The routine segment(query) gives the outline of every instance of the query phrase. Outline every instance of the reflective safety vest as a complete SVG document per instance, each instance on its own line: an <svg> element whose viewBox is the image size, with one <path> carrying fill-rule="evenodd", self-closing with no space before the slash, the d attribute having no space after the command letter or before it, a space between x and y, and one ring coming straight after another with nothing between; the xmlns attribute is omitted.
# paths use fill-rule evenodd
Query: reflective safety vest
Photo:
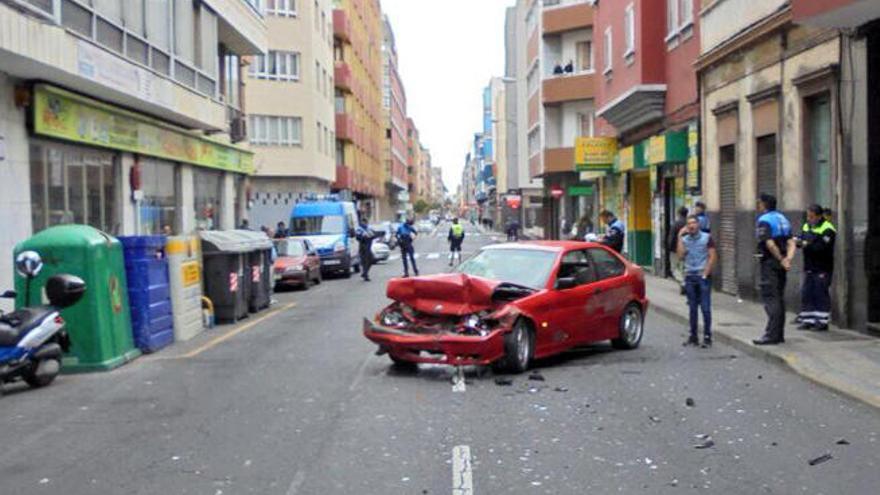
<svg viewBox="0 0 880 495"><path fill-rule="evenodd" d="M453 224L451 228L453 237L458 238L459 238L463 237L464 233L464 227L460 224Z"/></svg>
<svg viewBox="0 0 880 495"><path fill-rule="evenodd" d="M813 227L806 221L803 226L802 231L806 233L810 233L821 236L830 231L836 233L836 228L832 223L827 220L822 220L824 221L817 226Z"/></svg>

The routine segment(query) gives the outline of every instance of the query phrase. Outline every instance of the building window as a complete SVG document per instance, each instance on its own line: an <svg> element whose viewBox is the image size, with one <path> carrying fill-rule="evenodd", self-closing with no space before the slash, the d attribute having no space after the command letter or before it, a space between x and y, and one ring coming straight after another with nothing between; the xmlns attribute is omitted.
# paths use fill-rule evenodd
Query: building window
<svg viewBox="0 0 880 495"><path fill-rule="evenodd" d="M221 89L223 98L226 104L237 109L241 108L240 90L241 90L239 77L240 71L240 56L226 52L221 57Z"/></svg>
<svg viewBox="0 0 880 495"><path fill-rule="evenodd" d="M805 137L808 145L804 147L809 154L807 175L811 186L809 193L812 202L828 207L833 204L833 189L834 179L831 164L832 138L832 127L831 102L828 92L812 97L805 101L807 118L807 133Z"/></svg>
<svg viewBox="0 0 880 495"><path fill-rule="evenodd" d="M317 148L319 153L324 153L324 143L322 131L322 125L319 121L316 124L316 136Z"/></svg>
<svg viewBox="0 0 880 495"><path fill-rule="evenodd" d="M577 70L581 72L592 72L593 68L592 53L592 41L581 41L576 43Z"/></svg>
<svg viewBox="0 0 880 495"><path fill-rule="evenodd" d="M296 0L267 0L266 5L266 13L271 15L295 17L297 15L296 8Z"/></svg>
<svg viewBox="0 0 880 495"><path fill-rule="evenodd" d="M538 88L538 64L536 64L528 74L527 79L527 93L530 95L534 93Z"/></svg>
<svg viewBox="0 0 880 495"><path fill-rule="evenodd" d="M140 235L161 235L166 225L172 232L178 232L179 228L177 210L176 191L178 191L178 181L175 163L143 158L140 161L141 189L143 193L143 199L140 204L140 224L139 231Z"/></svg>
<svg viewBox="0 0 880 495"><path fill-rule="evenodd" d="M539 153L541 149L541 136L540 127L537 127L531 131L528 136L528 153L530 157L535 155Z"/></svg>
<svg viewBox="0 0 880 495"><path fill-rule="evenodd" d="M314 27L316 31L320 30L320 8L317 0L315 0L314 3Z"/></svg>
<svg viewBox="0 0 880 495"><path fill-rule="evenodd" d="M263 79L268 79L286 81L298 81L300 74L300 55L298 52L280 51L274 51L270 50L267 55L257 55L249 68L249 72L252 77Z"/></svg>
<svg viewBox="0 0 880 495"><path fill-rule="evenodd" d="M588 137L592 137L594 133L594 122L592 113L578 113L577 115L579 136Z"/></svg>
<svg viewBox="0 0 880 495"><path fill-rule="evenodd" d="M672 38L677 34L679 23L679 17L678 13L679 7L679 0L667 0L667 38Z"/></svg>
<svg viewBox="0 0 880 495"><path fill-rule="evenodd" d="M681 24L681 29L685 29L693 25L694 20L693 11L693 0L680 0L680 11L679 15Z"/></svg>
<svg viewBox="0 0 880 495"><path fill-rule="evenodd" d="M335 113L342 114L346 113L345 102L345 98L343 94L338 90L336 90L335 101Z"/></svg>
<svg viewBox="0 0 880 495"><path fill-rule="evenodd" d="M89 225L105 232L118 234L119 222L117 210L117 191L115 179L114 154L91 149L44 143L31 144L30 153L31 210L33 231L37 232L51 226L72 223Z"/></svg>
<svg viewBox="0 0 880 495"><path fill-rule="evenodd" d="M612 71L613 61L612 33L611 27L607 27L604 32L604 73L607 74Z"/></svg>
<svg viewBox="0 0 880 495"><path fill-rule="evenodd" d="M258 145L283 146L298 146L302 144L302 119L299 117L289 117L258 115L249 115L249 139L251 144Z"/></svg>
<svg viewBox="0 0 880 495"><path fill-rule="evenodd" d="M194 199L194 209L197 230L214 230L220 228L219 220L220 218L220 204L222 196L223 173L218 171L206 170L199 168L194 168L193 173Z"/></svg>
<svg viewBox="0 0 880 495"><path fill-rule="evenodd" d="M634 4L630 3L626 8L624 16L625 51L624 56L625 59L630 59L635 51L635 11Z"/></svg>

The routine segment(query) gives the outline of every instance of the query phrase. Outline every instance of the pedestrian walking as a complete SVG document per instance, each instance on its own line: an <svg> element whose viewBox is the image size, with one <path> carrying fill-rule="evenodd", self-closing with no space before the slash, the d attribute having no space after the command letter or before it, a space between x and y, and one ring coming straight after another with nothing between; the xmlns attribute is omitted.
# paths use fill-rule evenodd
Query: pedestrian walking
<svg viewBox="0 0 880 495"><path fill-rule="evenodd" d="M761 194L757 207L759 214L756 224L758 242L756 255L760 264L760 292L768 318L764 334L761 338L752 341L756 345L774 345L784 342L785 312L784 292L787 280L787 273L791 267L791 262L796 250L796 244L792 234L790 222L783 214L777 211L777 200L773 195Z"/></svg>
<svg viewBox="0 0 880 495"><path fill-rule="evenodd" d="M802 330L813 329L822 331L828 329L831 308L830 289L834 265L834 248L836 237L836 230L833 224L824 217L824 211L821 206L814 204L807 209L806 220L796 244L802 249L804 258L804 277L801 294L801 311L798 318L801 324L798 328Z"/></svg>
<svg viewBox="0 0 880 495"><path fill-rule="evenodd" d="M688 209L685 207L680 207L677 212L678 215L670 230L667 246L669 254L670 268L670 272L674 280L678 282L680 286L680 292L682 295L686 294L685 283L684 260L677 256L673 255L677 253L682 230L688 225Z"/></svg>
<svg viewBox="0 0 880 495"><path fill-rule="evenodd" d="M706 207L705 203L701 201L697 201L694 206L694 213L699 220L701 232L711 233L711 223L707 213L706 212Z"/></svg>
<svg viewBox="0 0 880 495"><path fill-rule="evenodd" d="M399 226L396 233L403 263L404 271L403 277L409 277L409 263L411 263L415 275L418 277L419 273L415 259L414 240L417 235L417 233L413 225L414 222L412 218L409 218Z"/></svg>
<svg viewBox="0 0 880 495"><path fill-rule="evenodd" d="M610 210L604 210L599 214L600 221L606 225L606 233L599 241L619 253L623 251L625 235L625 226Z"/></svg>
<svg viewBox="0 0 880 495"><path fill-rule="evenodd" d="M461 250L465 234L464 227L459 222L459 218L453 218L451 227L450 227L448 235L448 240L450 244L449 266L453 266L453 262L460 263L461 261Z"/></svg>
<svg viewBox="0 0 880 495"><path fill-rule="evenodd" d="M361 217L358 225L355 231L355 236L358 241L358 248L361 270L361 278L365 281L370 282L369 273L370 269L374 262L372 252L372 243L376 235L369 226L365 218Z"/></svg>
<svg viewBox="0 0 880 495"><path fill-rule="evenodd" d="M711 294L712 288L711 277L717 258L717 252L713 239L709 233L701 231L698 216L692 215L687 218L685 226L680 229L677 235L677 244L676 251L679 258L684 264L685 287L689 306L690 335L683 345L700 345L698 338L698 309L703 313L703 342L701 347L706 348L711 347L712 343L711 320Z"/></svg>

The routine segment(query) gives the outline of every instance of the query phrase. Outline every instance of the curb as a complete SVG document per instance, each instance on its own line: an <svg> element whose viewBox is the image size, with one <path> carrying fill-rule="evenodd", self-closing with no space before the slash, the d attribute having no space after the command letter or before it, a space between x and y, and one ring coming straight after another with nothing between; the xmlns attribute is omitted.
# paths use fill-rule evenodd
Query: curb
<svg viewBox="0 0 880 495"><path fill-rule="evenodd" d="M880 397L862 393L842 383L818 375L807 367L801 366L795 356L783 356L765 351L751 344L732 337L723 332L716 331L712 333L714 339L725 343L744 353L774 365L784 368L825 389L844 397L855 400L872 407L880 409ZM657 313L684 324L690 323L688 317L672 310L656 305L651 306Z"/></svg>

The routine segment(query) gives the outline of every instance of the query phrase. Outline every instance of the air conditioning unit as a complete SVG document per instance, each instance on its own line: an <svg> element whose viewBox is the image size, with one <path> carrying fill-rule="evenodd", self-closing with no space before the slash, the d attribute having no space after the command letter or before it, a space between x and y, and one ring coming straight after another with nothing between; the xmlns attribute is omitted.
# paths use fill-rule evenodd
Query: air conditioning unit
<svg viewBox="0 0 880 495"><path fill-rule="evenodd" d="M230 125L230 138L233 143L237 143L243 141L247 138L247 130L246 119L242 117L236 117L231 120Z"/></svg>

